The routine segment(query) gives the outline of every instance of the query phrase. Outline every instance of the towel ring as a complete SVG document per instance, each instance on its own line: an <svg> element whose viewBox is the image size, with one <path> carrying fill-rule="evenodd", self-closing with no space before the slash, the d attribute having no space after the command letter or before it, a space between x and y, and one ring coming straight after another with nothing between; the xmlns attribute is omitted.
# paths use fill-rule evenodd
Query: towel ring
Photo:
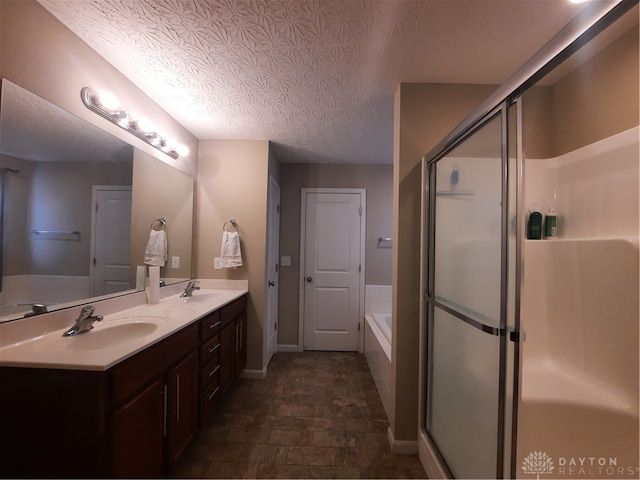
<svg viewBox="0 0 640 480"><path fill-rule="evenodd" d="M166 230L166 220L163 218L158 218L153 221L151 225L151 229L154 230L159 231Z"/></svg>
<svg viewBox="0 0 640 480"><path fill-rule="evenodd" d="M225 228L228 223L231 223L234 229L234 231L237 231L238 227L237 225L237 221L234 219L230 219L224 223L222 228L224 232L225 230Z"/></svg>

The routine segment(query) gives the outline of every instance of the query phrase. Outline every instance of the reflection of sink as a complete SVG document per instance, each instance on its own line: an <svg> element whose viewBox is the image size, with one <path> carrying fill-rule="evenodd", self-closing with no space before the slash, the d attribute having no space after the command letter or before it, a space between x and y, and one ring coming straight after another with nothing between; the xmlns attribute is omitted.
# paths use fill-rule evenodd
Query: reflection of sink
<svg viewBox="0 0 640 480"><path fill-rule="evenodd" d="M190 297L188 297L184 299L188 302L205 302L214 300L218 298L220 298L220 294L213 293L199 294L199 295L195 293Z"/></svg>
<svg viewBox="0 0 640 480"><path fill-rule="evenodd" d="M124 323L119 322L112 326L108 326L109 321L104 325L95 325L94 329L88 332L70 338L69 343L66 348L72 351L88 351L113 347L148 335L152 333L158 328L157 324L150 321L145 321L143 316Z"/></svg>

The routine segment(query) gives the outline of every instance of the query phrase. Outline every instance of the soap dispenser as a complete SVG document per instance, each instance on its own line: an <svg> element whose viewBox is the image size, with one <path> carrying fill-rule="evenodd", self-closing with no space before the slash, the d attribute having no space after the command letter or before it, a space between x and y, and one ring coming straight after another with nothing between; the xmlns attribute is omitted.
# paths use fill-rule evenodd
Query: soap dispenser
<svg viewBox="0 0 640 480"><path fill-rule="evenodd" d="M535 203L534 207L534 211L530 212L527 226L527 239L536 240L542 239L543 217L540 211L539 205Z"/></svg>

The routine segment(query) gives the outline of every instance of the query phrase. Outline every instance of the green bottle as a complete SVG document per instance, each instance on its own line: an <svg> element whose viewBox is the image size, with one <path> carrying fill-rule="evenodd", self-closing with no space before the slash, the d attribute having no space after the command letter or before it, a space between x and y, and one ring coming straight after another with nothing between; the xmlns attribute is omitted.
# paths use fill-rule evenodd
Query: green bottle
<svg viewBox="0 0 640 480"><path fill-rule="evenodd" d="M536 240L542 239L542 222L543 220L542 215L539 210L539 204L534 204L534 210L530 213L527 226L527 239Z"/></svg>
<svg viewBox="0 0 640 480"><path fill-rule="evenodd" d="M544 220L544 236L549 239L557 237L557 213L552 205L548 210Z"/></svg>

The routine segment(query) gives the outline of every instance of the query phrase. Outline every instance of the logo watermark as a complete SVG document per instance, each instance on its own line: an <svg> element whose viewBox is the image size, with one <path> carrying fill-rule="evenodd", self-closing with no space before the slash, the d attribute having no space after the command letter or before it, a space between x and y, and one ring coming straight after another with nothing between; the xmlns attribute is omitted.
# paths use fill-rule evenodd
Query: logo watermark
<svg viewBox="0 0 640 480"><path fill-rule="evenodd" d="M535 474L537 479L539 480L541 474L552 474L555 468L552 459L544 452L531 452L524 458L522 468L523 472L527 474Z"/></svg>
<svg viewBox="0 0 640 480"><path fill-rule="evenodd" d="M554 475L554 477L570 476L591 477L601 478L608 477L634 477L640 472L640 468L630 466L618 465L618 457L557 457L557 466L555 466L553 457L542 451L530 453L523 459L521 469L526 474L535 474L537 480L539 480L541 475Z"/></svg>

